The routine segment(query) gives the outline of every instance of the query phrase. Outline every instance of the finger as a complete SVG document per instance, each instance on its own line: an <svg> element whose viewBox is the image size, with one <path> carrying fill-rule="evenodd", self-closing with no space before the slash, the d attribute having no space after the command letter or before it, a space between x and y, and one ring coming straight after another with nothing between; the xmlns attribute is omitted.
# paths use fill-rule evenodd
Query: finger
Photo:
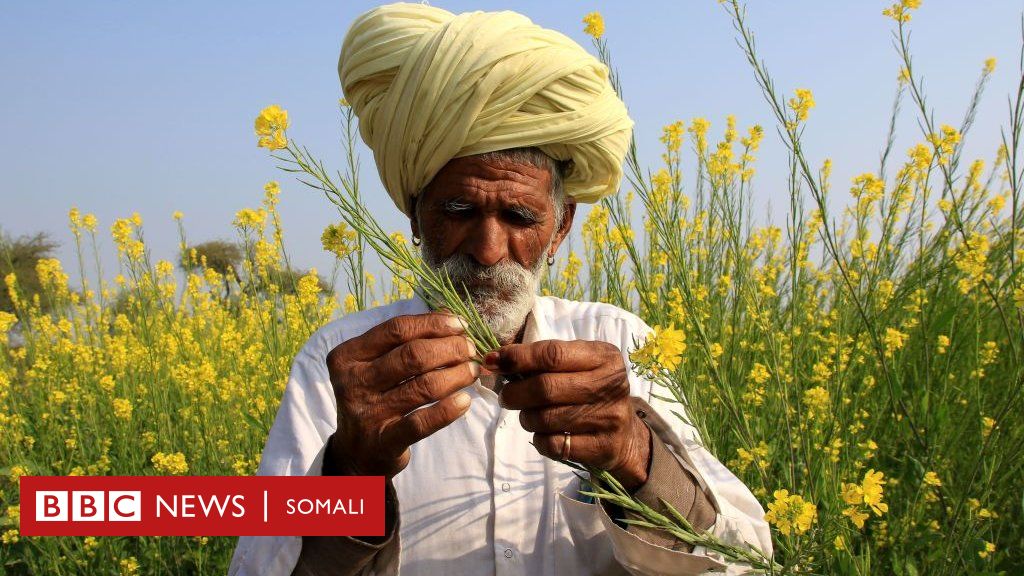
<svg viewBox="0 0 1024 576"><path fill-rule="evenodd" d="M581 405L553 406L530 410L520 411L520 422L523 428L528 431L541 434L561 434L568 432L575 434L587 434L610 431L616 428L618 419L616 414L591 405L583 404Z"/></svg>
<svg viewBox="0 0 1024 576"><path fill-rule="evenodd" d="M381 433L382 444L393 452L392 456L397 456L401 454L410 446L444 428L456 420L468 411L471 401L470 395L463 391L443 399L434 404L413 412L389 425Z"/></svg>
<svg viewBox="0 0 1024 576"><path fill-rule="evenodd" d="M371 328L361 335L350 339L343 343L347 356L353 360L362 361L372 360L402 344L416 339L439 338L465 333L465 323L455 315L432 312L422 314L397 316Z"/></svg>
<svg viewBox="0 0 1024 576"><path fill-rule="evenodd" d="M554 460L566 460L601 468L606 467L610 462L605 449L606 442L602 440L600 436L589 434L571 434L567 451L565 434L533 434L533 445L541 455Z"/></svg>
<svg viewBox="0 0 1024 576"><path fill-rule="evenodd" d="M461 389L472 384L480 374L480 365L473 362L465 362L456 365L422 374L392 388L384 394L382 401L390 406L399 413L404 415L417 408L449 396Z"/></svg>
<svg viewBox="0 0 1024 576"><path fill-rule="evenodd" d="M520 380L509 381L502 389L499 398L501 406L507 409L521 410L553 405L584 404L593 404L604 403L616 400L628 394L628 384L624 384L619 373L613 371L563 372L546 372L529 376Z"/></svg>
<svg viewBox="0 0 1024 576"><path fill-rule="evenodd" d="M443 367L456 365L472 359L476 353L475 347L470 340L463 336L457 335L440 338L417 339L400 345L371 363L371 372L370 377L378 389L386 390L399 385L409 379Z"/></svg>
<svg viewBox="0 0 1024 576"><path fill-rule="evenodd" d="M486 356L485 361L488 368L504 373L557 372L576 372L594 369L611 360L608 347L617 350L613 345L601 342L583 341L546 340L528 344L513 344L504 346ZM615 353L619 357L621 363L621 354Z"/></svg>

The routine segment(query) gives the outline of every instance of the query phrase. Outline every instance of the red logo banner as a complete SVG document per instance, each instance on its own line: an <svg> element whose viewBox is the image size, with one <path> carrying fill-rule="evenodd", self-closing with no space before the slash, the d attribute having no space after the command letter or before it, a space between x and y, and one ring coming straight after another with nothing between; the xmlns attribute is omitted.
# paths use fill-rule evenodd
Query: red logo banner
<svg viewBox="0 0 1024 576"><path fill-rule="evenodd" d="M105 477L21 476L20 481L20 534L27 536L232 536L310 535L383 536L385 527L384 477L266 476L240 477L198 476L117 476Z"/></svg>

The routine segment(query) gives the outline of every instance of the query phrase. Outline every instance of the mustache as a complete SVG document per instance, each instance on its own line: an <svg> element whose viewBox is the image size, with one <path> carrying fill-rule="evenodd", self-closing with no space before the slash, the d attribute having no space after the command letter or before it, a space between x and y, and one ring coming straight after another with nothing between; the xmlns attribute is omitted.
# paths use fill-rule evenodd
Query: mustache
<svg viewBox="0 0 1024 576"><path fill-rule="evenodd" d="M507 293L521 289L532 284L535 273L517 263L507 260L488 266L481 265L474 258L464 253L456 253L438 262L427 262L444 270L457 288L463 285L471 293Z"/></svg>

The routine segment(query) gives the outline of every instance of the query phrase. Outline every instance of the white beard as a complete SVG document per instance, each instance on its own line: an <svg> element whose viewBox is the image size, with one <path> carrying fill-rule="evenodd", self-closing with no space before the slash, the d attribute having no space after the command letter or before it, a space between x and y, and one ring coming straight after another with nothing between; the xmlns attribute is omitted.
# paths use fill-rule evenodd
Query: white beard
<svg viewBox="0 0 1024 576"><path fill-rule="evenodd" d="M532 271L510 260L503 261L488 267L479 266L469 254L456 253L444 260L437 258L425 236L420 250L425 263L437 270L446 270L456 288L466 285L470 296L481 316L502 343L511 342L523 326L534 304L546 266L546 260L543 255L550 249L550 241Z"/></svg>

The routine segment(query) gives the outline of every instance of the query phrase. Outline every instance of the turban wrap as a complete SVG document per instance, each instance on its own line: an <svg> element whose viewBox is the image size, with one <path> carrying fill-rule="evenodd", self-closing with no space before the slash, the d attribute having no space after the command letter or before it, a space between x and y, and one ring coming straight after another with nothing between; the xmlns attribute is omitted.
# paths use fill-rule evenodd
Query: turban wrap
<svg viewBox="0 0 1024 576"><path fill-rule="evenodd" d="M344 39L338 66L343 93L358 119L361 136L372 151L385 188L401 211L410 215L411 201L450 159L510 148L535 146L556 160L572 160L572 167L563 182L566 193L581 202L594 202L617 191L633 123L611 85L607 67L567 36L532 23L528 18L513 11L453 13L423 4L395 3L373 9L356 18Z"/></svg>

